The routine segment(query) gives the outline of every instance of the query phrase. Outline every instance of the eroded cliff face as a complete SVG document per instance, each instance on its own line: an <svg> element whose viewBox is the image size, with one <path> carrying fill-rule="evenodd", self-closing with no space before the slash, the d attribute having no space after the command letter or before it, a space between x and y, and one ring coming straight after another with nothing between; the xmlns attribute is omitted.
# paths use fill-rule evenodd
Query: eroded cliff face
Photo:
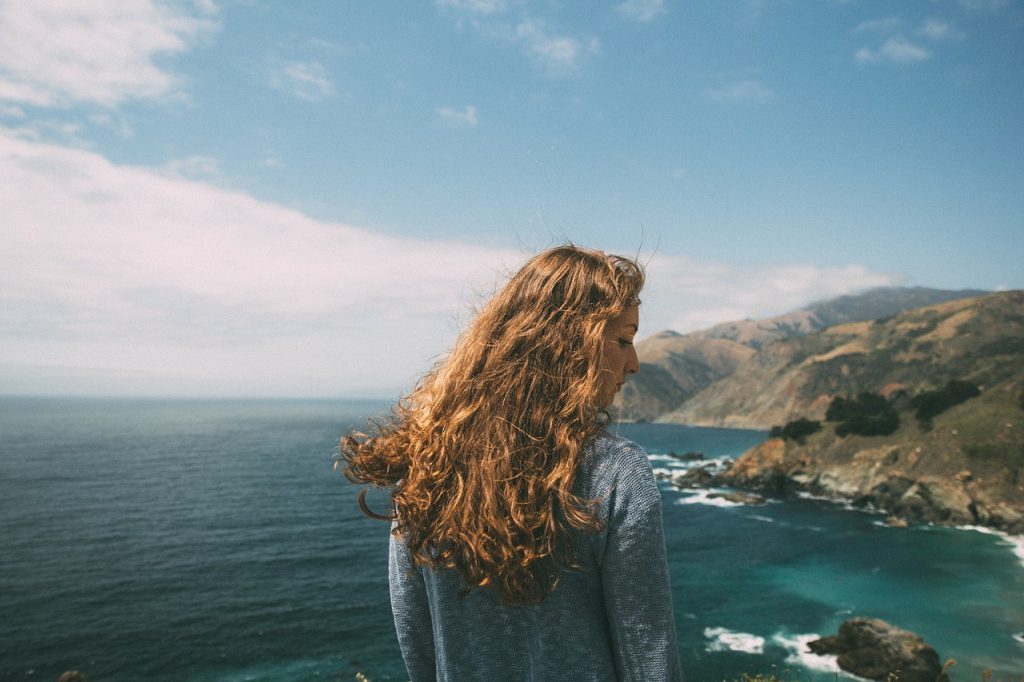
<svg viewBox="0 0 1024 682"><path fill-rule="evenodd" d="M858 506L870 506L909 521L954 525L977 524L1024 535L1024 410L1019 403L1021 382L1010 381L986 390L981 396L953 408L935 418L931 428L921 427L909 412L903 414L901 430L890 436L836 436L831 424L801 443L772 438L739 457L730 469L717 477L717 483L778 493L806 492L817 495L847 500Z"/></svg>

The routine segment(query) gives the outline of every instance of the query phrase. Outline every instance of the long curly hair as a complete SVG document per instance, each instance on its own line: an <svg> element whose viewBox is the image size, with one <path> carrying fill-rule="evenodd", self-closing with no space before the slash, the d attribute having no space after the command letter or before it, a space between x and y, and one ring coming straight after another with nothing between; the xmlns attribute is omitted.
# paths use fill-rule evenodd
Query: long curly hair
<svg viewBox="0 0 1024 682"><path fill-rule="evenodd" d="M570 530L599 530L592 500L581 499L572 489L586 444L604 428L609 414L599 400L604 333L607 321L638 302L644 279L643 269L635 260L565 244L532 257L483 308L452 350L394 409L390 418L374 425L372 436L355 432L342 438L340 448L348 479L392 489L393 512L381 516L367 508L364 488L358 499L364 514L395 521L394 533L404 541L417 565L458 569L467 589L490 588L507 604L537 603L555 587L559 571L573 566Z"/></svg>

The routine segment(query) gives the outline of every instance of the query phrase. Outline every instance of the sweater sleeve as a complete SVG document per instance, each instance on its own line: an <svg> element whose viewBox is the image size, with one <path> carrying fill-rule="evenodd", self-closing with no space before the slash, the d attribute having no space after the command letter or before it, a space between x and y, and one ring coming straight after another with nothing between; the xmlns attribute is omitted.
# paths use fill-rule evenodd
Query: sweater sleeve
<svg viewBox="0 0 1024 682"><path fill-rule="evenodd" d="M389 541L389 579L390 597L397 637L411 682L436 679L436 665L432 621L425 583L422 575L415 565L404 542L392 534Z"/></svg>
<svg viewBox="0 0 1024 682"><path fill-rule="evenodd" d="M661 497L645 452L634 443L627 443L616 455L616 473L609 499L607 533L601 567L602 585L619 680L682 681L683 677L679 660L661 511Z"/></svg>

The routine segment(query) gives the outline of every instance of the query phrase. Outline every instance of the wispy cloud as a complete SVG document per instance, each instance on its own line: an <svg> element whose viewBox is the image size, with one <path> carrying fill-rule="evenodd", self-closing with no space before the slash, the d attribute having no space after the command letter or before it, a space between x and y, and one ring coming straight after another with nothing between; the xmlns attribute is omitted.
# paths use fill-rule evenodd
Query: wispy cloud
<svg viewBox="0 0 1024 682"><path fill-rule="evenodd" d="M189 13L182 5L143 0L128 0L116 2L63 2L59 0L34 0L30 2L3 2L0 9L0 101L47 107L87 103L111 106L128 99L158 99L177 93L182 86L182 79L164 66L158 66L154 59L185 52L204 36L216 29L216 21L203 8Z"/></svg>
<svg viewBox="0 0 1024 682"><path fill-rule="evenodd" d="M0 104L0 116L12 119L23 119L26 115L25 111L20 107L11 105Z"/></svg>
<svg viewBox="0 0 1024 682"><path fill-rule="evenodd" d="M902 36L894 36L885 41L878 49L861 48L856 51L854 56L857 61L863 63L870 63L884 61L901 64L915 63L925 61L932 57L931 51L926 48L911 42Z"/></svg>
<svg viewBox="0 0 1024 682"><path fill-rule="evenodd" d="M459 110L452 107L442 107L435 110L441 123L448 126L455 127L475 127L478 123L477 110L475 106L471 105L466 105L463 109Z"/></svg>
<svg viewBox="0 0 1024 682"><path fill-rule="evenodd" d="M585 38L553 30L546 21L519 5L511 5L495 0L440 0L437 5L454 16L460 27L469 27L487 39L501 45L516 47L549 76L562 77L575 73L586 55L600 52L600 41L595 37Z"/></svg>
<svg viewBox="0 0 1024 682"><path fill-rule="evenodd" d="M318 62L314 61L302 62L290 61L273 66L269 78L269 84L273 88L307 101L316 102L335 94L335 88L324 66Z"/></svg>
<svg viewBox="0 0 1024 682"><path fill-rule="evenodd" d="M659 321L653 328L649 323L647 331L654 332L667 328L680 332L699 330L719 323L743 319L758 319L791 311L813 302L875 287L900 284L900 277L872 271L862 266L854 264L838 267L823 267L806 264L788 264L750 267L704 262L682 257L656 256L648 265L650 285L644 294L644 318Z"/></svg>
<svg viewBox="0 0 1024 682"><path fill-rule="evenodd" d="M857 34L862 33L869 33L888 34L900 29L903 25L903 21L899 17L893 16L876 19L867 20L860 23L853 29L853 33Z"/></svg>
<svg viewBox="0 0 1024 682"><path fill-rule="evenodd" d="M649 22L667 12L664 0L626 0L615 7L616 12L621 16L626 19L643 23Z"/></svg>
<svg viewBox="0 0 1024 682"><path fill-rule="evenodd" d="M757 103L764 103L773 99L775 95L773 91L764 85L758 80L745 80L708 90L708 95L712 100L724 104Z"/></svg>
<svg viewBox="0 0 1024 682"><path fill-rule="evenodd" d="M954 25L934 18L929 18L923 22L920 31L925 37L934 42L959 41L965 39L965 33Z"/></svg>
<svg viewBox="0 0 1024 682"><path fill-rule="evenodd" d="M196 155L170 161L164 164L161 171L170 176L182 178L206 179L221 176L221 164L219 160L208 156Z"/></svg>
<svg viewBox="0 0 1024 682"><path fill-rule="evenodd" d="M1010 6L1010 0L959 0L959 4L965 8L972 11L998 11L1006 8Z"/></svg>
<svg viewBox="0 0 1024 682"><path fill-rule="evenodd" d="M583 55L599 51L599 41L595 38L585 42L574 37L550 32L544 22L534 19L529 19L519 23L515 28L515 38L523 47L527 55L552 75L566 75L576 70Z"/></svg>
<svg viewBox="0 0 1024 682"><path fill-rule="evenodd" d="M408 385L454 338L454 317L489 287L499 273L522 259L522 254L458 242L392 238L352 226L315 220L296 211L166 172L115 165L95 153L21 139L0 127L0 204L5 208L0 227L0 357L28 371L61 365L163 377L149 389L235 392L340 393L359 387Z"/></svg>
<svg viewBox="0 0 1024 682"><path fill-rule="evenodd" d="M504 12L507 8L507 4L506 0L437 0L437 6L446 7L461 11L484 15L500 13Z"/></svg>

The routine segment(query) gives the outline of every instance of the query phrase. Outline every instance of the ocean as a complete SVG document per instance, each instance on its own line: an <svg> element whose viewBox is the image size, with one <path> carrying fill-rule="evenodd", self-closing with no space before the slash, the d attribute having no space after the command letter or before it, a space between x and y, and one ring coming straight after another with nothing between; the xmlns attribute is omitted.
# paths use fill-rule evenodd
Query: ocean
<svg viewBox="0 0 1024 682"><path fill-rule="evenodd" d="M391 624L386 575L387 525L364 517L356 508L356 488L331 468L339 435L387 409L386 403L357 401L0 398L0 680L55 680L64 669L82 669L93 682L148 680L212 682L350 680L360 671L373 680L407 680ZM813 499L773 500L762 506L742 506L663 484L663 506L681 656L690 682L734 680L742 673L786 672L792 680L852 680L836 671L835 660L805 653L805 641L836 632L841 621L854 615L878 617L922 635L945 658L955 658L952 680L982 680L982 670L993 669L992 681L1024 678L1024 551L1021 540L979 530L919 526L901 530L884 526L883 516ZM610 428L646 447L657 470L691 466L668 453L701 452L709 459L734 457L766 437L763 432L624 423Z"/></svg>

